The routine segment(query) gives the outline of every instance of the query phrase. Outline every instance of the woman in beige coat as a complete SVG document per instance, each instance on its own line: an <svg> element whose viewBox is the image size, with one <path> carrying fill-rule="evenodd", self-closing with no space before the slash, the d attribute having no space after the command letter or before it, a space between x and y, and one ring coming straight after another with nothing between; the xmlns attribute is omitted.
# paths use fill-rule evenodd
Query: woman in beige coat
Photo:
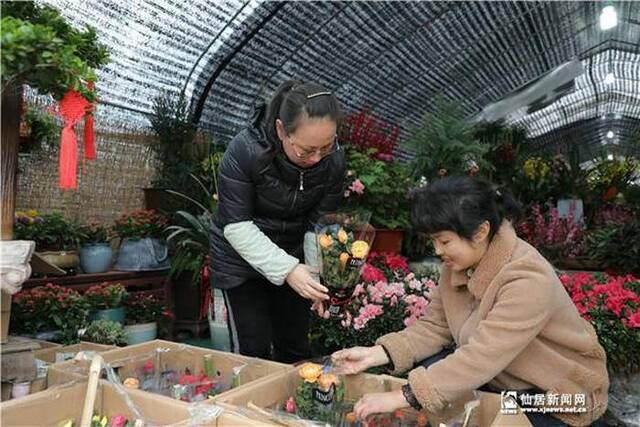
<svg viewBox="0 0 640 427"><path fill-rule="evenodd" d="M362 419L373 413L387 412L410 406L436 412L471 390L480 389L496 392L509 391L532 394L546 394L545 405L560 408L560 412L550 414L527 412L533 426L590 425L603 414L607 405L608 379L605 354L591 325L581 318L550 264L535 248L518 238L508 219L518 214L517 205L511 196L494 188L489 183L470 177L441 179L429 185L414 198L412 216L415 227L431 236L437 254L443 262L440 282L433 295L427 314L415 324L398 333L392 333L379 338L374 347L357 347L340 351L333 355L334 364L345 373L352 374L377 366L390 364L393 372L409 371L408 384L401 391L366 395L356 404L355 412ZM568 394L573 402L565 401Z"/></svg>

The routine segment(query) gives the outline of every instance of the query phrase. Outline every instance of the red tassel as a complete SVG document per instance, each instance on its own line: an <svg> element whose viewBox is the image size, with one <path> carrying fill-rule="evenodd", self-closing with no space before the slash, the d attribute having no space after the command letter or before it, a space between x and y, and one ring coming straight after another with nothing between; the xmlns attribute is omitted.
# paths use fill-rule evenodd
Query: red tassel
<svg viewBox="0 0 640 427"><path fill-rule="evenodd" d="M95 110L95 104L90 104L87 110L87 114L85 119L84 134L84 145L85 159L90 160L95 160L96 158L95 136L94 131L94 118L93 114ZM94 89L94 82L88 81L87 87L92 93Z"/></svg>
<svg viewBox="0 0 640 427"><path fill-rule="evenodd" d="M73 189L77 188L77 177L76 173L77 165L77 141L74 128L76 124L80 121L85 114L86 110L90 103L76 91L70 89L59 103L59 114L63 118L64 124L61 137L61 147L59 163L59 187L63 189Z"/></svg>
<svg viewBox="0 0 640 427"><path fill-rule="evenodd" d="M66 126L62 129L59 163L59 187L63 189L73 189L77 188L77 176L76 172L77 160L77 140L73 126Z"/></svg>

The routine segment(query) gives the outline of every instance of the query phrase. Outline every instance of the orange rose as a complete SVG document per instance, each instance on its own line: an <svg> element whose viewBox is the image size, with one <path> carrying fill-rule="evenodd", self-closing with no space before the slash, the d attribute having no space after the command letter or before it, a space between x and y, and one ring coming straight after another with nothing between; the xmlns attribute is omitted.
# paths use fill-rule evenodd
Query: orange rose
<svg viewBox="0 0 640 427"><path fill-rule="evenodd" d="M339 385L340 382L337 376L333 374L322 374L318 379L318 383L321 390L325 392L327 392L333 384L338 385Z"/></svg>
<svg viewBox="0 0 640 427"><path fill-rule="evenodd" d="M350 257L348 253L344 252L342 253L341 253L339 258L342 269L343 268L345 267Z"/></svg>
<svg viewBox="0 0 640 427"><path fill-rule="evenodd" d="M348 235L345 230L341 228L338 232L337 235L338 241L342 244L346 244L348 239Z"/></svg>
<svg viewBox="0 0 640 427"><path fill-rule="evenodd" d="M320 246L324 249L329 249L333 244L333 240L331 236L326 234L324 234L319 237Z"/></svg>
<svg viewBox="0 0 640 427"><path fill-rule="evenodd" d="M301 377L305 380L305 382L311 383L316 382L322 373L322 368L320 365L312 363L306 363L302 365L298 372Z"/></svg>
<svg viewBox="0 0 640 427"><path fill-rule="evenodd" d="M139 380L135 378L126 378L123 383L124 387L132 389L138 389L139 387Z"/></svg>

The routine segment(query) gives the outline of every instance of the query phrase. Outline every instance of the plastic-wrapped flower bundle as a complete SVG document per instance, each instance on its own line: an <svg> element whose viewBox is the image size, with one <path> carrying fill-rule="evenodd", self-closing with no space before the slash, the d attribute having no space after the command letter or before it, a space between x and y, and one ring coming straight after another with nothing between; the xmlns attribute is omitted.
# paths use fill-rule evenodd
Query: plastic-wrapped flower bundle
<svg viewBox="0 0 640 427"><path fill-rule="evenodd" d="M319 251L320 263L320 275L322 284L329 288L330 302L328 310L333 315L339 315L343 310L344 305L348 303L352 291L358 281L375 236L375 230L368 222L369 214L356 215L346 214L331 214L321 218L316 225L316 233Z"/></svg>

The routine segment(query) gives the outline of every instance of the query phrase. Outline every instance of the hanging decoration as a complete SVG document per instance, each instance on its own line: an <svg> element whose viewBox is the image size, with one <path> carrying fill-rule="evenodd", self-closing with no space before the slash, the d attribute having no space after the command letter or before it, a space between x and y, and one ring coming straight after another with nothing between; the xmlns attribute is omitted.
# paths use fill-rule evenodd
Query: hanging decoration
<svg viewBox="0 0 640 427"><path fill-rule="evenodd" d="M59 187L62 189L77 189L77 138L75 132L75 125L85 118L84 137L85 152L85 160L95 160L96 156L95 142L95 138L93 126L93 113L95 109L95 105L82 96L79 92L71 89L64 96L58 105L58 114L63 120L63 128L61 136L59 167ZM87 86L90 91L94 91L94 82L89 82Z"/></svg>

